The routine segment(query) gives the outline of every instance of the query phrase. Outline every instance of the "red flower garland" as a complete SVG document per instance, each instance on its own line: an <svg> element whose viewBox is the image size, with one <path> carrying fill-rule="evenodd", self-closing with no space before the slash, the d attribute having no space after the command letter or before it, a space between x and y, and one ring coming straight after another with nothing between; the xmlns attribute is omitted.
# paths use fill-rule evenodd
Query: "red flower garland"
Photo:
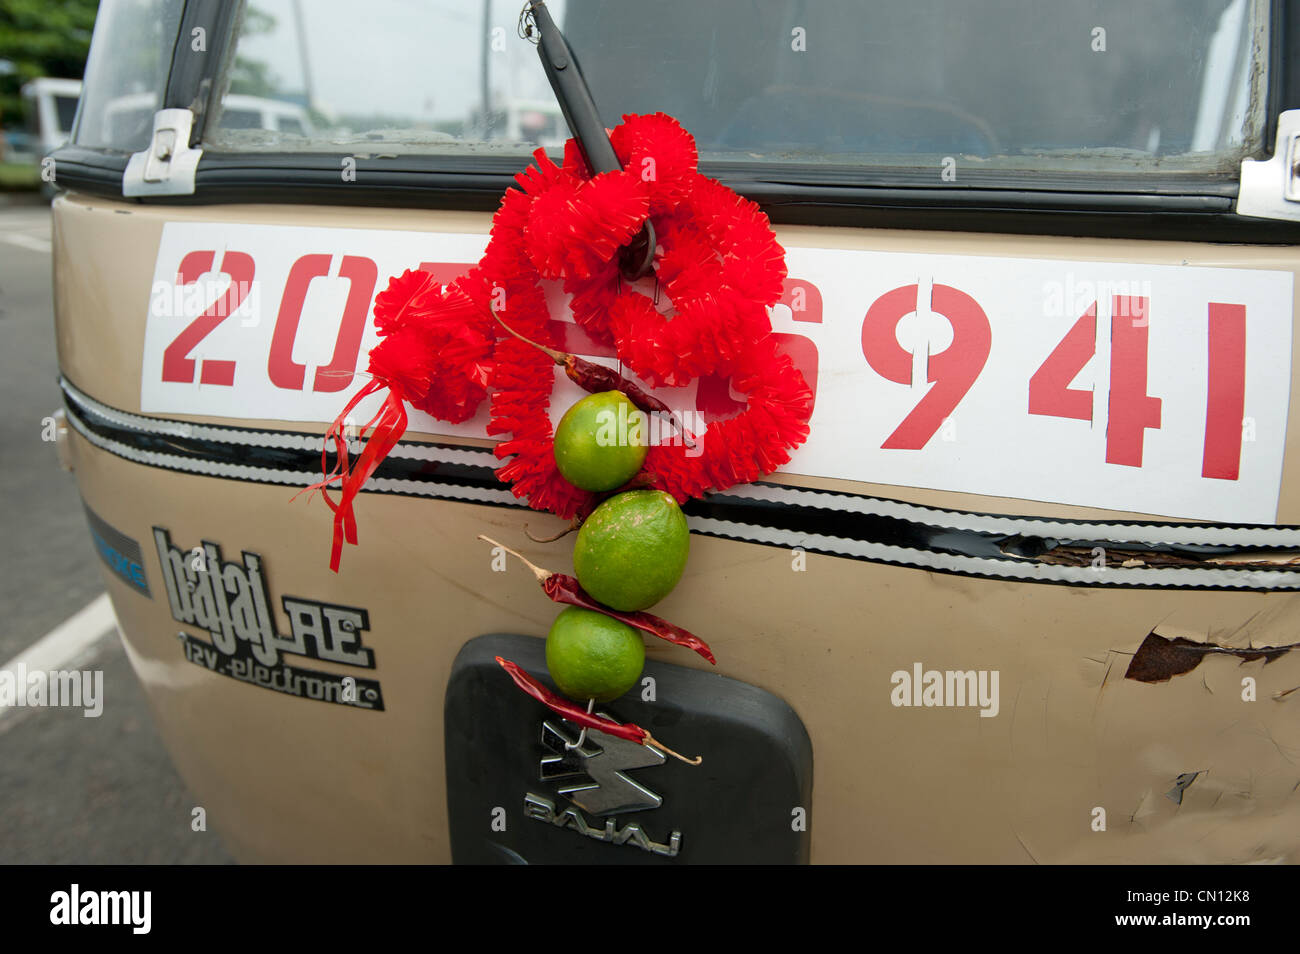
<svg viewBox="0 0 1300 954"><path fill-rule="evenodd" d="M549 407L555 372L552 358L503 332L491 316L491 308L517 333L542 344L561 349L539 282L562 278L576 320L593 338L613 346L624 365L653 386L681 386L704 374L726 374L747 398L747 409L730 420L712 423L690 457L684 444L652 446L644 468L654 484L682 501L774 472L806 438L813 397L801 374L776 346L767 311L780 297L785 276L784 253L759 207L696 172L697 154L693 139L671 116L626 116L610 137L624 170L590 177L571 139L560 167L541 151L501 201L483 259L468 274L443 288L425 273L408 271L394 278L375 302L376 326L383 339L370 354L371 380L327 431L339 461L318 488L341 481L342 499L337 505L325 494L336 520L331 566L337 571L343 538L356 543L353 498L406 428L404 402L454 423L470 418L488 393L492 416L487 433L503 436L494 453L508 460L496 474L532 507L568 518L589 508L596 498L564 480L555 465ZM618 251L636 235L648 214L658 236L657 280L674 308L670 317L661 314L651 299L619 278ZM375 431L355 465L349 466L341 423L363 397L385 387L390 391L381 412L367 426Z"/></svg>

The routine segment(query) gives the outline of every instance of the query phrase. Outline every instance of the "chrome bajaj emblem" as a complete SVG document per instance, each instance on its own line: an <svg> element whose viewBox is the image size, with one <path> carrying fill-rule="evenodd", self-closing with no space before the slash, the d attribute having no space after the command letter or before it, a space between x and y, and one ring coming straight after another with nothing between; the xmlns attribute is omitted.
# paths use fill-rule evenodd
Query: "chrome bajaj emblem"
<svg viewBox="0 0 1300 954"><path fill-rule="evenodd" d="M676 857L681 850L682 834L674 830L669 834L666 844L652 841L639 822L620 824L612 815L657 809L664 803L662 797L626 773L632 770L663 765L666 756L656 750L593 730L571 736L561 726L561 722L548 720L542 724L541 741L553 754L542 756L539 779L544 782L560 782L557 792L575 807L559 807L550 799L530 791L525 795L524 810L529 818L561 828L566 828L597 840L619 845L630 844L663 857ZM605 818L603 826L592 823L586 815ZM612 719L607 712L598 714Z"/></svg>
<svg viewBox="0 0 1300 954"><path fill-rule="evenodd" d="M509 658L538 680L546 680L545 641L529 635L496 633L473 637L463 645L450 670L442 704L447 808L453 861L463 864L576 864L641 865L805 863L810 857L813 808L811 740L798 716L781 698L722 674L647 659L643 675L654 679L655 699L631 691L598 714L637 725L658 736L687 741L704 764L688 766L655 750L591 729L583 736L579 727L516 688L495 658Z"/></svg>

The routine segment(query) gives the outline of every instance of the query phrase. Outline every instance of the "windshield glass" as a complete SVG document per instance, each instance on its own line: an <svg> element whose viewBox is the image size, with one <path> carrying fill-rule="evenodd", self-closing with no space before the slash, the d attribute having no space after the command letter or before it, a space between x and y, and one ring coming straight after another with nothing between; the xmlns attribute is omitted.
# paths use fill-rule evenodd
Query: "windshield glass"
<svg viewBox="0 0 1300 954"><path fill-rule="evenodd" d="M69 95L55 95L54 100L59 133L66 134L71 131L75 117L78 103L78 97Z"/></svg>
<svg viewBox="0 0 1300 954"><path fill-rule="evenodd" d="M184 3L180 0L101 0L86 68L82 97L84 101L73 140L80 146L135 152L148 145L152 131L152 117L160 104Z"/></svg>
<svg viewBox="0 0 1300 954"><path fill-rule="evenodd" d="M1054 171L1226 171L1261 145L1268 3L1264 0L1082 0L1048 5L1038 0L982 0L958 4L942 0L751 0L747 2L552 0L547 5L571 41L607 126L627 112L668 111L694 133L705 160L909 169L955 160L967 169ZM208 147L236 150L328 150L371 143L374 153L526 154L539 145L555 149L569 135L531 44L516 35L521 0L438 0L418 5L392 0L368 0L362 17L351 0L251 0L246 9L228 82L230 118L209 129ZM278 123L248 120L248 98L290 105L300 113Z"/></svg>

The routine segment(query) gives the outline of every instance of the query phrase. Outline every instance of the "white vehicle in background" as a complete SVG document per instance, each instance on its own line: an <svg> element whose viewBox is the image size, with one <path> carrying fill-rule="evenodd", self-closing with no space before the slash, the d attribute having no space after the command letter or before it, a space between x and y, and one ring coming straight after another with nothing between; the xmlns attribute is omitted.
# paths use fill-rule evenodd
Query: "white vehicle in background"
<svg viewBox="0 0 1300 954"><path fill-rule="evenodd" d="M29 131L33 137L34 159L39 159L68 141L72 133L82 87L81 80L54 78L38 78L23 85L21 92L27 111Z"/></svg>
<svg viewBox="0 0 1300 954"><path fill-rule="evenodd" d="M249 95L229 94L224 99L216 127L225 130L262 130L306 137L316 134L305 107L296 103ZM125 95L109 101L101 116L87 116L82 119L84 130L92 135L106 139L129 137L138 129L147 135L158 100L156 93L143 92Z"/></svg>
<svg viewBox="0 0 1300 954"><path fill-rule="evenodd" d="M258 129L300 136L312 136L315 130L304 107L295 103L247 95L229 94L224 99L219 119L219 129Z"/></svg>

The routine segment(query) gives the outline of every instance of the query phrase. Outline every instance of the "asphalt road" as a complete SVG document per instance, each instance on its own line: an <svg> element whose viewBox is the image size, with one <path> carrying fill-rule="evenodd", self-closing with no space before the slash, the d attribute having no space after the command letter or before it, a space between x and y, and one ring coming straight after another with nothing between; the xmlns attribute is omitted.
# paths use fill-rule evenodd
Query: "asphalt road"
<svg viewBox="0 0 1300 954"><path fill-rule="evenodd" d="M231 861L216 833L191 831L191 809L197 803L174 770L155 730L150 709L115 632L95 643L71 668L103 670L103 715L87 719L80 708L9 708L0 718L0 863L219 863ZM92 546L74 477L60 468L53 444L43 440L44 419L61 406L53 325L49 206L0 204L0 485L5 551L0 571L0 668L104 593L101 566Z"/></svg>

